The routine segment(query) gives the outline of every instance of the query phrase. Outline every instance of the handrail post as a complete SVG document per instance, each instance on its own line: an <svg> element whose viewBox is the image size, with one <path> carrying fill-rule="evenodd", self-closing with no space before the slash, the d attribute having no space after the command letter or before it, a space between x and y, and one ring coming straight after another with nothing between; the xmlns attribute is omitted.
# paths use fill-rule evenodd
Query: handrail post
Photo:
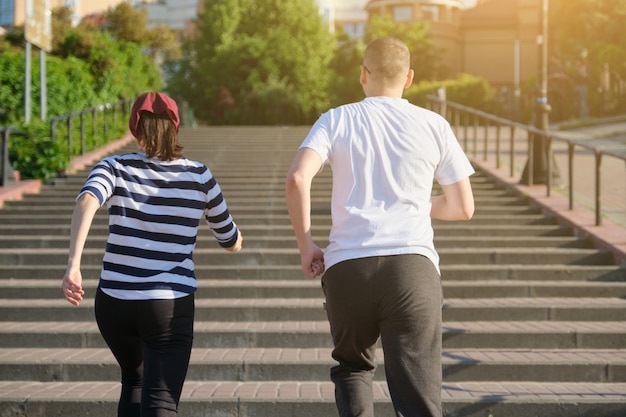
<svg viewBox="0 0 626 417"><path fill-rule="evenodd" d="M97 107L96 109L95 107L91 109L92 113L92 139L94 143L96 142L97 128Z"/></svg>
<svg viewBox="0 0 626 417"><path fill-rule="evenodd" d="M86 152L86 145L85 124L85 119L84 115L85 111L84 110L80 112L80 126L81 146L81 155L84 155Z"/></svg>
<svg viewBox="0 0 626 417"><path fill-rule="evenodd" d="M104 138L107 139L108 137L108 103L103 106L103 110L104 130Z"/></svg>
<svg viewBox="0 0 626 417"><path fill-rule="evenodd" d="M602 224L601 207L601 170L602 156L602 152L596 148L595 151L595 185L595 211L596 225L599 226Z"/></svg>
<svg viewBox="0 0 626 417"><path fill-rule="evenodd" d="M548 155L547 160L547 177L546 182L547 192L546 190L547 197L551 197L552 179L552 172L553 166L552 159L553 161L552 154L552 139L550 134L544 131L543 138L546 142L546 150Z"/></svg>
<svg viewBox="0 0 626 417"><path fill-rule="evenodd" d="M488 157L488 141L489 135L490 121L487 119L485 119L484 138L483 161L487 161Z"/></svg>
<svg viewBox="0 0 626 417"><path fill-rule="evenodd" d="M573 171L574 167L573 166L575 146L573 143L569 142L568 145L568 177L569 199L569 210L573 210L574 204L574 178Z"/></svg>
<svg viewBox="0 0 626 417"><path fill-rule="evenodd" d="M463 119L466 123L463 123L463 148L464 146L466 153L467 151L467 142L469 135L467 132L469 124L470 118L469 113L465 112Z"/></svg>
<svg viewBox="0 0 626 417"><path fill-rule="evenodd" d="M509 166L509 171L510 177L514 177L514 173L515 151L515 125L511 125L510 128L510 153L509 157L510 161Z"/></svg>
<svg viewBox="0 0 626 417"><path fill-rule="evenodd" d="M68 139L68 162L71 161L73 151L72 130L72 118L70 114L67 119Z"/></svg>
<svg viewBox="0 0 626 417"><path fill-rule="evenodd" d="M534 169L534 158L535 134L529 131L528 132L528 157L527 166L528 184L526 185L532 186L534 181L533 175Z"/></svg>
<svg viewBox="0 0 626 417"><path fill-rule="evenodd" d="M1 161L0 182L0 186L3 186L7 183L9 175L9 159L8 155L9 145L9 140L11 127L2 128L2 152Z"/></svg>
<svg viewBox="0 0 626 417"><path fill-rule="evenodd" d="M501 167L501 145L500 141L501 125L500 123L496 123L496 153L496 166L499 170Z"/></svg>
<svg viewBox="0 0 626 417"><path fill-rule="evenodd" d="M473 156L475 157L477 156L478 148L477 144L478 136L479 116L476 114L474 114L474 119L473 140Z"/></svg>

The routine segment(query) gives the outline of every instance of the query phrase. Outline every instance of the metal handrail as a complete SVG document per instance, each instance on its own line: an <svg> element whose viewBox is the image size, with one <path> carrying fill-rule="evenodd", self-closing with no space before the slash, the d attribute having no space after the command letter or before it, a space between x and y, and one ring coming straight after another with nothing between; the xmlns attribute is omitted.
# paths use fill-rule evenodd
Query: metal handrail
<svg viewBox="0 0 626 417"><path fill-rule="evenodd" d="M9 144L9 140L11 131L17 129L15 126L10 126L6 127L0 127L0 130L2 141L0 160L0 186L4 186L8 179L10 172L10 163L8 155Z"/></svg>
<svg viewBox="0 0 626 417"><path fill-rule="evenodd" d="M9 157L9 144L11 133L12 131L14 135L25 137L30 137L27 133L19 131L17 126L7 126L5 127L0 127L0 138L2 142L0 149L1 152L0 157L0 186L6 185L11 176L14 178L13 174L14 174Z"/></svg>
<svg viewBox="0 0 626 417"><path fill-rule="evenodd" d="M534 145L539 140L545 141L548 155L547 160L546 195L550 197L553 186L553 150L552 145L554 141L566 144L568 151L568 176L567 183L568 187L569 209L574 209L574 181L573 174L575 148L581 148L593 153L595 157L595 180L594 201L595 222L598 226L602 224L601 183L601 171L602 161L605 156L620 159L626 163L626 150L617 150L608 146L595 144L588 140L572 139L556 132L541 130L531 125L524 124L506 119L466 106L448 101L433 95L428 95L428 102L431 109L438 112L448 119L452 125L463 130L462 145L467 152L469 148L469 138L468 129L473 128L472 141L472 155L477 158L478 148L478 134L479 126L485 126L485 133L489 127L495 127L496 132L494 153L498 170L502 165L503 152L501 148L501 129L506 128L509 132L509 159L510 177L514 176L515 133L519 130L528 132L528 157L526 169L529 185L533 184ZM483 157L486 161L490 150L487 133L483 139Z"/></svg>
<svg viewBox="0 0 626 417"><path fill-rule="evenodd" d="M91 137L96 137L98 113L101 113L104 121L103 128L103 136L108 139L109 127L109 112L112 112L113 124L118 120L117 109L119 108L122 114L126 114L130 110L126 108L132 100L130 99L122 99L112 103L108 103L74 112L54 117L50 120L50 135L53 141L56 139L58 121L66 121L67 125L67 138L68 162L73 156L73 127L74 119L79 118L80 128L80 155L84 155L87 151L86 139L87 137L86 130L87 124L85 114L91 114Z"/></svg>

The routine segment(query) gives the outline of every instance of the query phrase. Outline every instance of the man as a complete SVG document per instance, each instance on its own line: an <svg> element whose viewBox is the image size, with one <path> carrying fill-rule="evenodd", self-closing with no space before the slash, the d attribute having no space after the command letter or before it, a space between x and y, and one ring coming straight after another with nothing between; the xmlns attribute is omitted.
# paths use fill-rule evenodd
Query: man
<svg viewBox="0 0 626 417"><path fill-rule="evenodd" d="M301 258L302 271L312 278L324 272L322 282L328 319L334 344L333 358L339 362L331 371L339 416L374 416L372 386L377 338L381 338L388 386L397 416L441 417L441 397L442 293L437 253L434 247L431 218L449 220L468 220L473 216L474 204L469 177L474 171L447 122L439 115L411 104L402 97L403 90L411 85L414 73L410 68L410 53L405 44L398 39L387 37L373 41L366 49L360 75L360 82L366 96L364 100L330 110L320 117L302 143L288 174L286 184L287 203ZM324 252L311 240L310 193L312 178L329 162L333 169L332 224L328 246ZM434 179L443 189L443 195L431 196Z"/></svg>

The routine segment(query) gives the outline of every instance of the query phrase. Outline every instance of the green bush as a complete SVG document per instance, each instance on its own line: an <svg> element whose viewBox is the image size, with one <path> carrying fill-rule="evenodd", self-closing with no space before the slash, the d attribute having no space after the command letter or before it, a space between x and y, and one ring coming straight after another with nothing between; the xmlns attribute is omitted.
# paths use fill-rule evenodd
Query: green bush
<svg viewBox="0 0 626 417"><path fill-rule="evenodd" d="M427 96L437 94L437 90L442 87L446 89L446 100L477 109L489 112L494 110L495 104L495 88L482 78L466 74L461 74L459 78L455 79L438 81L423 81L413 85L406 90L404 94L405 98L412 103L423 107L427 107Z"/></svg>
<svg viewBox="0 0 626 417"><path fill-rule="evenodd" d="M115 118L110 112L105 123L103 111L86 112L83 119L84 125L81 130L80 115L73 116L71 125L65 120L60 120L55 124L54 137L52 136L50 123L37 120L27 125L22 125L16 130L11 132L9 146L9 158L14 169L20 172L23 179L40 179L45 180L53 178L66 171L70 158L89 152L105 145L112 140L120 138L128 129L128 110L117 108ZM68 130L71 126L71 147L69 142L70 134Z"/></svg>
<svg viewBox="0 0 626 417"><path fill-rule="evenodd" d="M23 178L48 179L66 170L70 158L92 150L120 137L127 131L128 107L116 110L115 121L110 114L105 125L103 112L99 111L94 115L88 111L84 116L85 127L81 130L79 116L72 117L71 130L71 150L67 120L56 122L54 139L51 134L51 119L109 103L116 103L122 99L134 98L139 92L162 89L162 82L158 68L149 56L143 54L139 45L113 39L108 33L94 32L88 35L70 32L66 38L67 47L76 54L46 55L47 122L40 121L41 91L39 53L33 53L31 71L31 122L26 126L24 122L24 84L25 64L24 51L16 48L6 48L0 55L0 102L4 115L3 125L18 125L21 131L29 133L30 139L12 134L9 145L10 160L14 169L20 171Z"/></svg>
<svg viewBox="0 0 626 417"><path fill-rule="evenodd" d="M19 130L20 133L25 133L27 135L12 133L10 137L10 143L9 158L12 162L13 169L20 172L22 179L48 179L56 176L66 168L67 157L67 153L58 141L53 141L49 134L49 124L39 121L26 126L22 126Z"/></svg>

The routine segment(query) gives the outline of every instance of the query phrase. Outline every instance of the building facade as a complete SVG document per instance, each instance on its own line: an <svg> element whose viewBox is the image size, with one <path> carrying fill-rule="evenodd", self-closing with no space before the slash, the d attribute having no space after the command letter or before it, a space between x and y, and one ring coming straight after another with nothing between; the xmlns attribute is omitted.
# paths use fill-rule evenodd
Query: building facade
<svg viewBox="0 0 626 417"><path fill-rule="evenodd" d="M488 0L479 4L474 8L464 11L462 15L462 48L461 65L462 71L487 79L492 85L516 85L538 73L539 51L538 38L540 34L540 12L541 0Z"/></svg>
<svg viewBox="0 0 626 417"><path fill-rule="evenodd" d="M112 7L124 2L124 0L47 0L49 9L51 10L61 7L67 7L71 9L74 17L77 23L82 17L103 12ZM7 28L23 25L25 20L26 12L26 0L0 0L0 26Z"/></svg>
<svg viewBox="0 0 626 417"><path fill-rule="evenodd" d="M373 15L386 15L399 22L429 21L433 44L440 54L442 66L447 69L445 76L454 77L460 73L467 73L484 78L494 85L510 86L517 85L537 73L539 58L538 37L540 33L540 15L542 0L475 0L471 2L459 0L371 0L365 5L369 20Z"/></svg>
<svg viewBox="0 0 626 417"><path fill-rule="evenodd" d="M462 71L462 65L461 13L465 4L460 0L372 0L367 3L366 9L370 18L375 15L382 16L386 15L391 17L394 21L407 23L419 21L425 21L429 23L433 44L441 58L441 63L444 68L447 76L455 75Z"/></svg>
<svg viewBox="0 0 626 417"><path fill-rule="evenodd" d="M144 8L147 13L147 20L150 26L160 24L168 27L176 31L184 31L189 26L189 22L198 15L199 6L200 0L161 0L159 1L146 1L134 2L135 7Z"/></svg>

